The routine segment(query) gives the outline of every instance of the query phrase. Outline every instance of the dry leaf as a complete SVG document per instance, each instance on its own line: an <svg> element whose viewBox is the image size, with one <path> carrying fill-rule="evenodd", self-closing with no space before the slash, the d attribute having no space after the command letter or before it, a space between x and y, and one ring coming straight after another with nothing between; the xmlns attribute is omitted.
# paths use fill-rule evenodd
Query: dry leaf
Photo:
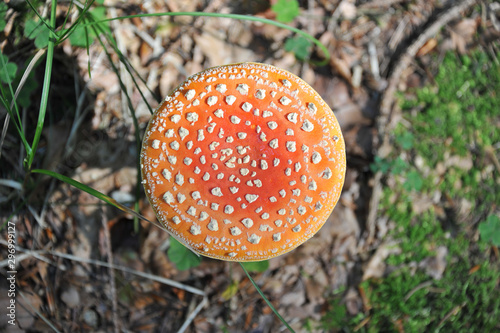
<svg viewBox="0 0 500 333"><path fill-rule="evenodd" d="M298 280L296 284L286 293L281 297L280 304L283 306L288 306L290 305L299 306L305 303L306 300L305 291L304 285L301 280Z"/></svg>
<svg viewBox="0 0 500 333"><path fill-rule="evenodd" d="M234 62L237 58L237 61L250 61L256 58L251 50L228 44L223 40L207 32L203 32L202 34L194 37L197 47L199 47L202 53L207 57L210 66L215 66Z"/></svg>
<svg viewBox="0 0 500 333"><path fill-rule="evenodd" d="M81 301L79 292L78 291L74 286L71 285L69 286L63 290L60 296L62 302L67 306L70 308L75 308L79 306Z"/></svg>
<svg viewBox="0 0 500 333"><path fill-rule="evenodd" d="M420 48L416 54L417 57L420 57L425 55L432 51L437 45L437 39L435 38L431 38Z"/></svg>
<svg viewBox="0 0 500 333"><path fill-rule="evenodd" d="M467 18L461 21L450 29L450 33L452 41L453 47L459 52L463 54L467 52L467 45L471 42L473 37L477 31L477 27L478 25L476 20Z"/></svg>
<svg viewBox="0 0 500 333"><path fill-rule="evenodd" d="M361 106L355 103L351 102L351 103L343 105L343 106L335 110L336 117L340 124L341 128L347 128L353 125L359 124L367 125L371 123L371 120L365 117L361 109Z"/></svg>
<svg viewBox="0 0 500 333"><path fill-rule="evenodd" d="M370 259L367 266L364 271L362 279L363 281L372 278L379 278L384 276L385 269L386 267L385 260L389 255L394 254L400 254L401 250L398 245L394 242L388 242L390 243L385 243L379 246L374 255Z"/></svg>
<svg viewBox="0 0 500 333"><path fill-rule="evenodd" d="M341 1L337 9L344 18L348 20L351 20L355 18L357 14L357 10L355 4L351 2L347 1Z"/></svg>
<svg viewBox="0 0 500 333"><path fill-rule="evenodd" d="M425 259L419 263L419 267L424 269L427 274L436 280L440 280L446 268L447 263L446 258L448 254L448 249L444 246L439 246L436 250L435 256L431 257Z"/></svg>

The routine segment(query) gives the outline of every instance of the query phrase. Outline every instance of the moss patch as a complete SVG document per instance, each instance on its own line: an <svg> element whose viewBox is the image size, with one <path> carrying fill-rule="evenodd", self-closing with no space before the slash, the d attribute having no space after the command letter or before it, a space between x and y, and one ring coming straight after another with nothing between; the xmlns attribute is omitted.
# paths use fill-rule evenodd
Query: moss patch
<svg viewBox="0 0 500 333"><path fill-rule="evenodd" d="M498 227L498 223L491 223L500 212L500 183L495 161L500 141L500 56L493 60L486 53L476 52L471 55L460 57L451 53L446 55L432 86L428 86L401 97L404 120L392 132L393 152L385 158L376 157L372 167L372 171L383 171L386 183L379 209L390 222L391 229L386 237L394 241L400 249L386 259L386 274L383 278L364 281L358 287L365 295L367 310L355 317L331 321L332 316L342 305L333 300L331 312L324 317L322 323L324 327L369 332L422 332L426 331L457 332L482 332L498 330L500 314L500 275L499 260L492 247L494 243L489 237L480 237L478 230L490 230ZM443 268L433 267L438 251L445 249Z"/></svg>

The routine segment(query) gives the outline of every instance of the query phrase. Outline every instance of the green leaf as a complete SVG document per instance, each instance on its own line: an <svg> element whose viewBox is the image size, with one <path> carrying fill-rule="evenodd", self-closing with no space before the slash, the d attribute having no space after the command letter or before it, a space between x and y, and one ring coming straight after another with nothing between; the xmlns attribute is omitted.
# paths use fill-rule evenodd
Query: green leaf
<svg viewBox="0 0 500 333"><path fill-rule="evenodd" d="M93 37L90 37L90 30L80 26L73 31L69 37L70 42L72 46L81 47L87 47L87 44L91 44L93 41Z"/></svg>
<svg viewBox="0 0 500 333"><path fill-rule="evenodd" d="M0 31L3 31L6 25L6 23L5 19L6 13L8 9L8 6L3 2L1 2L0 5Z"/></svg>
<svg viewBox="0 0 500 333"><path fill-rule="evenodd" d="M24 36L30 39L34 40L35 46L40 49L45 48L48 44L49 39L50 35L50 31L47 26L42 23L32 20L27 20L25 24L24 32Z"/></svg>
<svg viewBox="0 0 500 333"><path fill-rule="evenodd" d="M402 134L396 137L396 142L399 143L404 150L408 150L412 148L413 147L414 137L412 133L410 132L403 132Z"/></svg>
<svg viewBox="0 0 500 333"><path fill-rule="evenodd" d="M18 69L17 65L14 63L9 62L9 61L8 57L2 54L3 55L0 55L3 59L0 60L0 81L4 82L5 83L11 83L15 77Z"/></svg>
<svg viewBox="0 0 500 333"><path fill-rule="evenodd" d="M373 172L377 172L379 171L385 174L386 173L387 173L391 166L391 162L377 155L374 158L374 162L370 164L370 168L372 171Z"/></svg>
<svg viewBox="0 0 500 333"><path fill-rule="evenodd" d="M302 61L307 59L310 55L311 51L312 43L309 39L299 35L292 38L287 39L285 43L285 50L289 52L293 52L295 54L296 58Z"/></svg>
<svg viewBox="0 0 500 333"><path fill-rule="evenodd" d="M36 38L35 39L34 43L37 48L40 49L47 47L49 41L50 33L49 29L44 26L41 26L44 28L41 28Z"/></svg>
<svg viewBox="0 0 500 333"><path fill-rule="evenodd" d="M36 36L35 31L38 27L39 25L36 21L32 20L27 20L25 23L24 32L24 36L30 39L34 39Z"/></svg>
<svg viewBox="0 0 500 333"><path fill-rule="evenodd" d="M74 29L69 38L71 45L79 47L86 47L90 44L92 44L95 39L96 35L91 27L89 26L86 27L81 24L92 22L98 22L106 19L106 7L98 7L93 9L88 12L80 25ZM111 31L108 23L96 23L95 26L98 31L102 30L103 32L108 33Z"/></svg>
<svg viewBox="0 0 500 333"><path fill-rule="evenodd" d="M36 80L34 76L34 72L35 71L31 72L26 81L24 85L17 98L17 102L20 106L24 107L28 107L30 106L32 101L31 98L31 94L36 90L39 85L37 80Z"/></svg>
<svg viewBox="0 0 500 333"><path fill-rule="evenodd" d="M223 291L221 295L223 298L223 299L227 300L231 299L234 295L236 295L239 289L239 287L238 289L239 283L235 280L233 280L231 284L227 287L227 289Z"/></svg>
<svg viewBox="0 0 500 333"><path fill-rule="evenodd" d="M269 268L269 261L267 260L263 260L265 261L246 262L242 263L242 264L248 271L253 272L263 272Z"/></svg>
<svg viewBox="0 0 500 333"><path fill-rule="evenodd" d="M167 252L169 258L176 266L180 270L186 270L191 268L196 267L201 263L201 257L197 255L178 241L173 237L170 237L170 246Z"/></svg>
<svg viewBox="0 0 500 333"><path fill-rule="evenodd" d="M489 215L486 220L480 223L478 229L480 233L482 240L486 242L491 243L495 246L500 246L500 217L493 215Z"/></svg>
<svg viewBox="0 0 500 333"><path fill-rule="evenodd" d="M408 168L408 164L401 158L399 157L392 163L391 172L394 175L398 175L400 174Z"/></svg>
<svg viewBox="0 0 500 333"><path fill-rule="evenodd" d="M66 183L87 193L119 209L129 213L136 213L128 208L122 205L112 198L88 186L73 179L58 173L49 170L41 169L34 169L30 172L44 174L50 176Z"/></svg>
<svg viewBox="0 0 500 333"><path fill-rule="evenodd" d="M293 21L293 19L299 15L299 5L297 0L278 0L276 4L271 7L272 11L276 12L276 19L281 22L286 23Z"/></svg>
<svg viewBox="0 0 500 333"><path fill-rule="evenodd" d="M106 12L106 8L102 6L101 7L97 7L89 12L92 14L93 18L96 22L107 19ZM102 22L97 24L97 26L98 30L102 30L105 33L110 33L111 31L110 27L108 22Z"/></svg>
<svg viewBox="0 0 500 333"><path fill-rule="evenodd" d="M1 2L3 3L0 3L0 18L5 18L7 10L8 10L8 7L6 3L5 2Z"/></svg>
<svg viewBox="0 0 500 333"><path fill-rule="evenodd" d="M420 191L423 185L423 181L421 175L416 171L411 171L409 172L408 172L406 181L404 182L403 187L405 190L409 191L413 190Z"/></svg>

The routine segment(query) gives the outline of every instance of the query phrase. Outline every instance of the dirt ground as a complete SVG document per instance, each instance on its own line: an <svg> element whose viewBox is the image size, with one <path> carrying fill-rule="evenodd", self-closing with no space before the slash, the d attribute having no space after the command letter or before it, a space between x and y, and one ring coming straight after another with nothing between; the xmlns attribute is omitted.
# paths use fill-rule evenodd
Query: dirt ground
<svg viewBox="0 0 500 333"><path fill-rule="evenodd" d="M286 51L285 44L294 34L287 30L255 22L203 17L153 17L116 20L109 23L119 50L134 69L132 77L113 50L111 59L107 59L102 46L95 42L88 51L65 42L56 49L51 97L53 107L47 118L36 167L58 171L122 202L138 200L138 211L150 220L156 219L142 191L137 191L137 146L133 120L123 89L129 93L142 134L151 115L147 103L154 109L165 96L188 76L211 66L246 61L269 63L294 73L313 86L333 110L342 128L346 142L348 169L341 199L328 221L317 235L294 251L271 260L269 270L252 275L272 303L297 332L303 332L306 320L319 321L329 306L328 300L337 290L343 290L343 300L351 316L365 310L363 296L356 287L362 279L380 241L385 222L376 215L374 191L379 181L369 168L398 109L394 104L394 93L432 81L432 61L451 49L462 53L474 47L488 48L489 43L500 36L498 16L490 2L402 0L309 0L300 2L300 14L290 24L318 38L332 53L328 63L320 66L312 62L298 60L293 52ZM29 202L38 202L19 211L9 206L1 221L14 220L17 226L18 295L17 332L49 332L52 326L63 332L225 332L279 332L285 329L251 284L238 264L206 259L197 267L186 271L179 271L167 257L169 235L144 221L135 226L133 216L104 204L94 197L59 181L42 178ZM105 0L106 16L111 17L154 12L186 11L247 14L275 20L276 15L269 6L277 1L183 0L128 2ZM310 60L323 60L321 52L314 47ZM7 292L0 291L0 304L5 305ZM123 86L113 70L111 61L117 66ZM35 118L36 106L26 116ZM43 78L43 65L35 75ZM65 8L62 4L59 15L63 17ZM116 265L115 270L108 267L110 262ZM11 164L19 165L13 156Z"/></svg>

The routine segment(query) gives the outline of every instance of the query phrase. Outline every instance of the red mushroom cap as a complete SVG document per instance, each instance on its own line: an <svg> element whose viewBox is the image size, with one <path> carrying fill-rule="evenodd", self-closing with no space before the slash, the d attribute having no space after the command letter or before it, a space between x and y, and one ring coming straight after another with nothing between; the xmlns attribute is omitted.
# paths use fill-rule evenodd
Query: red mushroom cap
<svg viewBox="0 0 500 333"><path fill-rule="evenodd" d="M313 236L324 224L340 197L346 168L345 145L339 125L331 109L309 85L295 75L267 64L251 63L240 63L211 68L190 77L170 94L156 111L147 128L141 152L142 177L147 196L159 220L172 235L201 255L229 261L258 261L278 256L295 248Z"/></svg>

